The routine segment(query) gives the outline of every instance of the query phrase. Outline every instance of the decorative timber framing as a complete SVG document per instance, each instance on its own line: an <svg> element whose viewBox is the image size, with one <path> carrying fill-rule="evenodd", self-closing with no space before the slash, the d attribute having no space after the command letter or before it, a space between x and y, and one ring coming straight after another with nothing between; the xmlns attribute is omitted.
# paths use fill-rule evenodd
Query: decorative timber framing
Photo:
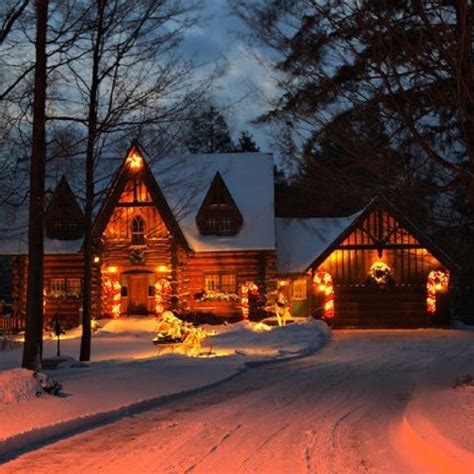
<svg viewBox="0 0 474 474"><path fill-rule="evenodd" d="M376 249L380 258L384 250L411 249L427 249L442 264L451 271L459 270L459 266L419 228L390 202L386 197L378 196L372 200L353 222L309 265L306 271L319 267L331 254L335 249L348 250L367 250ZM391 243L390 239L396 232L402 228L406 229L418 242ZM344 244L344 241L358 228L367 235L371 243L362 243ZM377 216L377 228L376 232L368 232L359 228L364 221L374 211ZM398 225L385 234L384 232L382 215L385 212L397 221Z"/></svg>
<svg viewBox="0 0 474 474"><path fill-rule="evenodd" d="M93 227L93 234L96 239L100 239L116 207L137 206L137 202L125 203L119 203L119 200L127 184L131 179L138 178L142 180L151 196L152 202L140 202L139 206L154 206L158 211L171 235L187 250L190 250L188 243L174 215L167 202L165 197L151 171L138 144L134 142L128 151L122 165L119 169L113 180L110 188L99 211Z"/></svg>

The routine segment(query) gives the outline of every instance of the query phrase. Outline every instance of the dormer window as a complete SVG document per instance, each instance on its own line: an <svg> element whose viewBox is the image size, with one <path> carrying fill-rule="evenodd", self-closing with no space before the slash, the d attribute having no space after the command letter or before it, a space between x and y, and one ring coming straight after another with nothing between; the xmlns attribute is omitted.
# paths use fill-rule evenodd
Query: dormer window
<svg viewBox="0 0 474 474"><path fill-rule="evenodd" d="M205 225L206 233L210 234L221 235L235 235L237 232L236 228L237 224L235 220L231 217L227 217L210 217L206 219Z"/></svg>
<svg viewBox="0 0 474 474"><path fill-rule="evenodd" d="M131 228L131 241L132 245L145 245L145 223L144 219L140 216L135 216L132 221Z"/></svg>
<svg viewBox="0 0 474 474"><path fill-rule="evenodd" d="M82 211L66 179L62 177L48 204L45 214L45 222L46 236L51 239L66 240L71 240L80 239L83 234L83 216Z"/></svg>
<svg viewBox="0 0 474 474"><path fill-rule="evenodd" d="M196 223L202 235L219 235L223 236L236 235L240 230L243 223L243 219L241 214L220 174L221 173L217 173L201 206L196 218Z"/></svg>

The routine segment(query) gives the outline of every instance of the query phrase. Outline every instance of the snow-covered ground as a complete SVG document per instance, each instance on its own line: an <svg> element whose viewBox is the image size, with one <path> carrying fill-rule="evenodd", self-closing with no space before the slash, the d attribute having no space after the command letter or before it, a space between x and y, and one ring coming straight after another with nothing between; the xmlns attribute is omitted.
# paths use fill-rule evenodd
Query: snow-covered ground
<svg viewBox="0 0 474 474"><path fill-rule="evenodd" d="M330 331L324 323L314 321L304 324L295 324L271 330L268 326L246 322L226 326L208 327L213 335L204 340L200 357L189 357L174 353L180 346L166 347L152 345L156 324L153 319L136 320L128 319L102 322L102 327L93 337L93 361L84 367L68 367L49 372L64 386L62 397L55 397L44 394L37 398L37 384L32 382L31 373L13 368L19 366L21 358L21 347L0 353L0 456L14 449L42 438L63 433L96 422L107 413L123 414L125 408L141 409L160 398L206 386L232 376L242 371L246 363L271 361L308 354L324 344L330 336ZM69 332L61 343L62 355L73 357L79 355L79 330ZM56 341L49 339L45 341L44 357L56 356Z"/></svg>
<svg viewBox="0 0 474 474"><path fill-rule="evenodd" d="M286 473L314 472L321 473L474 473L473 451L474 447L474 388L468 384L456 389L452 388L460 376L474 375L474 331L417 330L412 331L335 331L332 340L322 350L307 358L255 368L224 384L207 391L120 419L59 441L48 443L2 466L2 473L30 472L33 465L35 473L75 472L182 473L216 473L239 472Z"/></svg>

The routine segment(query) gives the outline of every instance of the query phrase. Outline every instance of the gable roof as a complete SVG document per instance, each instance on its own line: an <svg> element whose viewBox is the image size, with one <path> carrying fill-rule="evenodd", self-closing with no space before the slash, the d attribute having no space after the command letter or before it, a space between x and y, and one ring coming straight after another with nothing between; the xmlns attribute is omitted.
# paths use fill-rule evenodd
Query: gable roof
<svg viewBox="0 0 474 474"><path fill-rule="evenodd" d="M315 260L319 258L333 243L361 214L361 211L348 217L328 218L308 218L304 219L292 218L276 218L277 263L278 272L282 274L301 273L305 273Z"/></svg>
<svg viewBox="0 0 474 474"><path fill-rule="evenodd" d="M202 234L211 234L214 232L206 232L206 217L211 213L216 212L220 213L224 212L225 217L233 217L236 223L236 232L231 232L231 235L235 235L240 229L243 222L243 218L233 198L220 173L221 172L217 172L213 179L206 195L196 215L196 223ZM216 198L219 202L215 202Z"/></svg>
<svg viewBox="0 0 474 474"><path fill-rule="evenodd" d="M93 231L94 235L101 235L109 221L111 216L120 197L124 190L126 185L133 176L139 176L147 188L160 215L172 235L180 241L185 248L189 248L186 240L169 206L167 201L151 171L138 144L134 143L129 149L121 166L116 174L94 222ZM134 172L129 164L129 159L136 154L141 160L141 164L139 169Z"/></svg>
<svg viewBox="0 0 474 474"><path fill-rule="evenodd" d="M158 203L160 211L171 224L171 232L181 240L186 247L198 252L259 250L275 249L274 198L273 160L271 155L260 153L246 153L179 155L163 157L150 156L143 152L146 184ZM217 173L221 175L244 220L241 230L234 236L201 235L194 220L213 180ZM26 254L28 250L27 230L28 226L27 169L22 169L17 181L23 183L16 199L11 204L3 202L0 206L0 255ZM95 170L95 192L98 198L94 213L104 215L105 202L116 185L122 179L123 157L112 154L102 158ZM63 159L48 166L46 188L53 190L64 174L80 205L84 197L84 169L83 156L69 159ZM83 240L65 241L45 238L45 254L72 253L80 252Z"/></svg>
<svg viewBox="0 0 474 474"><path fill-rule="evenodd" d="M459 269L458 265L419 228L384 197L376 197L366 207L359 212L348 217L304 219L276 219L278 271L283 274L288 273L304 273L311 267L317 267L351 234L370 212L376 209L384 210L391 215L426 248L445 266L451 270Z"/></svg>
<svg viewBox="0 0 474 474"><path fill-rule="evenodd" d="M275 250L274 193L273 160L271 154L257 153L226 153L224 154L205 154L173 156L164 157L150 163L150 167L166 198L190 247L198 252L258 250ZM230 236L201 235L196 223L196 216L217 172L221 175L233 199L243 218L243 224L238 234Z"/></svg>

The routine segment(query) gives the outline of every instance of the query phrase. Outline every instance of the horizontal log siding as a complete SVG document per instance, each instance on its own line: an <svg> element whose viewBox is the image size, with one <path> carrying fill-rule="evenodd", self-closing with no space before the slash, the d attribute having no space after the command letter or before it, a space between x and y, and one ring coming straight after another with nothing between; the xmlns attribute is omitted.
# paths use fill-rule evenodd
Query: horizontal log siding
<svg viewBox="0 0 474 474"><path fill-rule="evenodd" d="M69 254L65 255L46 255L44 261L44 282L46 293L50 288L50 283L52 278L79 278L82 283L83 273L83 262L82 255L78 254ZM13 305L13 312L16 318L25 319L28 260L27 256L16 256L13 261L12 277L13 281L12 289ZM50 325L50 321L55 314L59 313L65 326L73 326L79 324L79 309L82 305L81 298L65 298L60 301L46 296L44 299L44 323L46 327Z"/></svg>
<svg viewBox="0 0 474 474"><path fill-rule="evenodd" d="M83 259L82 254L71 254L69 255L46 255L44 262L44 282L46 290L50 291L50 283L52 278L80 278L82 288L83 274ZM74 326L80 324L80 309L82 306L82 297L76 299L67 297L61 300L57 300L45 297L44 318L45 326L49 326L52 318L57 313L59 314L62 322L67 326Z"/></svg>
<svg viewBox="0 0 474 474"><path fill-rule="evenodd" d="M274 251L248 251L244 252L197 253L189 257L182 267L182 278L180 285L183 296L187 296L182 302L189 311L202 312L210 312L222 316L236 316L241 314L241 302L196 301L195 296L204 291L204 279L206 274L219 273L232 273L236 275L237 283L236 291L239 295L239 286L247 281L253 281L258 285L263 293L262 296L265 301L270 298L274 298L276 281L276 256Z"/></svg>

